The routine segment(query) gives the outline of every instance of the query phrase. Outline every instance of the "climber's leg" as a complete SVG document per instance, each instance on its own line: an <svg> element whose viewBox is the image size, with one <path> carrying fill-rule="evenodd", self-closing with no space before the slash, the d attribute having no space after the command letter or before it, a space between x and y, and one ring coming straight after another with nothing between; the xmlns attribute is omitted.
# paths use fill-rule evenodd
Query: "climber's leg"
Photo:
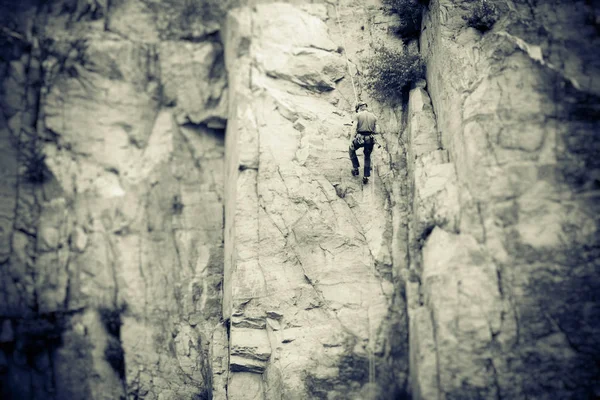
<svg viewBox="0 0 600 400"><path fill-rule="evenodd" d="M367 142L365 143L364 150L364 177L370 177L371 167L371 155L374 145L372 138Z"/></svg>
<svg viewBox="0 0 600 400"><path fill-rule="evenodd" d="M360 166L358 159L356 155L356 149L361 146L359 145L353 140L349 148L349 153L353 168L351 173L355 176L358 175L358 169Z"/></svg>

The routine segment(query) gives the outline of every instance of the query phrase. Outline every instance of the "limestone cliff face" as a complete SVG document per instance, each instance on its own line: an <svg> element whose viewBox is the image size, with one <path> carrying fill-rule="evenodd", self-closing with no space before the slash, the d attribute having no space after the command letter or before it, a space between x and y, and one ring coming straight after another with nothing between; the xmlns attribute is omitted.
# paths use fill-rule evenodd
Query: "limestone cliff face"
<svg viewBox="0 0 600 400"><path fill-rule="evenodd" d="M224 383L211 376L227 366L226 331L220 313L223 254L223 184L224 124L226 100L222 45L215 41L182 41L180 32L166 32L146 22L154 19L150 5L138 2L79 2L35 3L12 11L22 22L3 30L2 113L2 280L0 311L2 325L0 359L3 398L83 399L88 398L193 398L224 389ZM174 6L171 13L184 12Z"/></svg>
<svg viewBox="0 0 600 400"><path fill-rule="evenodd" d="M590 398L596 396L591 382L598 376L598 274L598 147L595 140L598 130L598 60L592 49L599 45L597 11L590 2L496 2L501 16L491 30L483 34L466 26L463 17L471 13L476 4L466 1L432 0L425 14L420 46L427 63L427 88L412 90L409 108L414 170L413 239L420 242L413 253L411 268L420 274L419 283L409 285L411 356L411 380L415 398Z"/></svg>
<svg viewBox="0 0 600 400"><path fill-rule="evenodd" d="M225 38L230 100L226 143L227 168L224 315L230 322L230 377L228 395L230 399L263 398L364 398L375 392L390 398L401 395L406 377L406 365L394 370L392 362L406 360L406 352L389 356L400 347L392 339L394 334L406 335L405 329L392 312L397 294L393 283L391 173L389 162L378 164L371 186L363 186L359 178L351 177L348 155L352 103L333 90L346 72L346 62L329 33L326 21L335 16L333 7L320 4L299 7L283 4L269 4L233 11L228 17ZM378 377L368 387L369 373Z"/></svg>
<svg viewBox="0 0 600 400"><path fill-rule="evenodd" d="M597 397L593 381L598 378L598 147L593 139L598 129L598 10L589 2L498 0L499 18L490 31L481 33L464 22L480 1L431 0L424 10L420 39L404 43L393 34L400 16L384 15L379 1L325 1L321 2L97 0L37 2L2 3L0 42L0 166L0 395L8 399L480 399L576 399ZM414 84L405 104L379 103L363 90L364 61L382 43L399 51L419 51L427 63L427 79ZM379 118L382 134L373 156L373 177L367 186L351 175L348 151L354 102L359 96Z"/></svg>

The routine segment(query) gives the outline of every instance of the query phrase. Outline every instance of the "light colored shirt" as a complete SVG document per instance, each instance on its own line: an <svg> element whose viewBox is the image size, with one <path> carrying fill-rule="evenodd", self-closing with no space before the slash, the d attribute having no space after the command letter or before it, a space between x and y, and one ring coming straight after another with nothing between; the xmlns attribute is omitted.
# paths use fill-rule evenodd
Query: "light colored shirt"
<svg viewBox="0 0 600 400"><path fill-rule="evenodd" d="M376 127L377 119L375 115L368 111L364 110L359 112L355 115L356 129L357 132L366 133L376 133Z"/></svg>

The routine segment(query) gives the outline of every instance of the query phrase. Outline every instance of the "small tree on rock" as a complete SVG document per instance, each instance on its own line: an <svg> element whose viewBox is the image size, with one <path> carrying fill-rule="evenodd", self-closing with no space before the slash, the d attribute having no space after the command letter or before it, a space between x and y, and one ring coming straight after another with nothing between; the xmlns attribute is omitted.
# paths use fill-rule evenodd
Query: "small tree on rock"
<svg viewBox="0 0 600 400"><path fill-rule="evenodd" d="M374 98L382 100L401 100L403 94L410 86L414 82L425 77L425 62L419 54L410 54L406 52L400 52L381 46L375 49L375 56L364 61L367 67L364 81L366 88Z"/></svg>

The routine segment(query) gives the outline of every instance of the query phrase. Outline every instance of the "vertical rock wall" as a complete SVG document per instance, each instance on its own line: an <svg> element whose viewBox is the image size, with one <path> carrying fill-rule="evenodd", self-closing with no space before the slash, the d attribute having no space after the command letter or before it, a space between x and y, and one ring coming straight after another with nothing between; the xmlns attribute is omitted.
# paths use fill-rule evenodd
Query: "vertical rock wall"
<svg viewBox="0 0 600 400"><path fill-rule="evenodd" d="M201 16L186 15L190 4L176 1L169 4L135 1L106 2L82 0L74 2L43 2L3 8L15 22L2 29L2 79L0 129L3 168L1 230L0 373L2 397L19 399L162 398L208 398L212 392L224 393L225 381L219 378L227 365L226 330L220 321L223 250L223 188L224 128L226 104L222 46L211 37L219 26Z"/></svg>
<svg viewBox="0 0 600 400"><path fill-rule="evenodd" d="M411 91L409 116L414 182L412 268L419 273L419 283L409 284L412 389L414 398L506 398L517 399L592 398L598 394L593 382L598 376L598 245L598 145L594 139L598 130L598 59L593 49L599 45L597 15L590 2L557 2L495 1L501 16L492 29L484 34L467 26L464 17L470 16L478 2L433 0L426 10L420 43L421 52L427 61L427 87Z"/></svg>
<svg viewBox="0 0 600 400"><path fill-rule="evenodd" d="M345 4L343 15L349 37L358 35L364 42L343 48L341 35L332 40L337 25L334 5L317 4L291 5L274 3L236 10L229 15L224 36L230 91L227 145L226 239L224 313L230 324L230 364L229 399L376 398L393 398L401 395L406 379L406 364L398 368L391 365L407 355L401 353L403 333L401 299L394 284L397 271L392 271L393 207L391 188L394 177L386 149L376 149L374 177L367 187L351 175L348 154L353 93L343 52L355 60L350 67L355 75L360 52L368 50L370 29L364 30L376 8ZM383 126L397 126L395 115L389 111L380 118ZM400 308L400 317L389 311Z"/></svg>
<svg viewBox="0 0 600 400"><path fill-rule="evenodd" d="M378 103L362 90L363 61L379 43L403 51L403 44L390 33L399 17L383 15L379 0L280 4L253 0L232 12L220 34L218 6L235 2L126 0L112 1L3 2L2 4L0 115L0 274L0 397L32 399L144 398L151 399L205 398L228 399L373 398L461 399L468 398L593 398L598 371L598 149L593 137L598 129L598 12L589 1L495 1L501 17L489 32L481 33L465 23L478 1L432 0L426 9L419 46L428 66L427 80L416 84L406 105ZM380 120L382 149L375 148L373 177L367 187L349 175L348 148L355 95L367 101Z"/></svg>

